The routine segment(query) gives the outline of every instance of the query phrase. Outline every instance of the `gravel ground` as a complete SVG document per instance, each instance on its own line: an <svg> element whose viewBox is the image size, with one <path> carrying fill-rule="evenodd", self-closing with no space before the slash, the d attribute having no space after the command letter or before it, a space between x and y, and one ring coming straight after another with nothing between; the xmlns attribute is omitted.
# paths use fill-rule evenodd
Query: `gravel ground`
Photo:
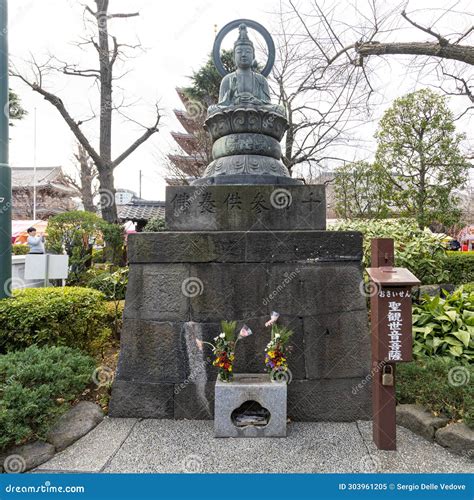
<svg viewBox="0 0 474 500"><path fill-rule="evenodd" d="M212 421L143 420L106 418L100 425L73 445L38 468L34 472L96 472L165 473L188 472L229 473L242 472L281 473L422 472L429 473L474 472L474 463L465 457L454 455L438 445L427 441L404 428L398 427L397 436L398 450L394 452L378 451L371 440L371 422L340 423L326 422L305 423L299 422L289 424L287 438L214 438Z"/></svg>

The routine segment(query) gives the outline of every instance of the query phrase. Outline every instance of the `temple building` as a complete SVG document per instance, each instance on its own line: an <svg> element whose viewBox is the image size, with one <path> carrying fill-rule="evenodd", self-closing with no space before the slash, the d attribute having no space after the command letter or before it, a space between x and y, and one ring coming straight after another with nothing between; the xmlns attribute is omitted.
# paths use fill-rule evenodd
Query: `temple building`
<svg viewBox="0 0 474 500"><path fill-rule="evenodd" d="M79 195L77 191L65 175L61 166L47 167L28 168L12 167L12 197L13 201L12 212L12 219L17 220L28 220L33 219L34 189L36 185L36 219L41 219L45 220L54 215L60 213L78 209L80 205Z"/></svg>
<svg viewBox="0 0 474 500"><path fill-rule="evenodd" d="M188 179L199 178L203 172L206 166L211 160L211 151L212 145L208 136L203 127L206 110L201 108L200 103L194 102L189 99L182 88L176 88L176 91L186 110L178 109L174 109L174 114L184 129L184 132L171 132L172 137L179 147L179 151L168 155L170 175L166 178L166 182L170 185L179 185L186 184Z"/></svg>

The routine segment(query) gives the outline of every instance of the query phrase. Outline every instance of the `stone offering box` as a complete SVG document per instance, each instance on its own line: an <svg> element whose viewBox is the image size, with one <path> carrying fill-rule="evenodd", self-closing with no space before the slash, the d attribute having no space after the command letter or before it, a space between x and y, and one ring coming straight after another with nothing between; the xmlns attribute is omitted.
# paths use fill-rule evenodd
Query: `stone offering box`
<svg viewBox="0 0 474 500"><path fill-rule="evenodd" d="M287 403L287 386L286 382L271 381L269 374L236 374L232 382L225 382L217 380L215 388L215 408L214 425L216 437L286 437Z"/></svg>
<svg viewBox="0 0 474 500"><path fill-rule="evenodd" d="M366 299L362 285L362 235L358 232L325 231L324 185L241 185L237 184L167 188L167 232L130 234L128 241L128 256L130 269L121 339L121 352L110 405L110 415L116 417L211 419L214 413L214 393L217 371L212 365L212 351L207 345L199 349L200 341L211 342L219 334L221 320L237 320L239 329L245 322L255 334L237 342L234 373L263 373L265 348L270 339L270 329L263 326L274 310L281 314L279 322L293 330L292 350L288 357L291 379L288 385L288 416L293 420L320 421L351 421L370 417L370 340L368 330Z"/></svg>

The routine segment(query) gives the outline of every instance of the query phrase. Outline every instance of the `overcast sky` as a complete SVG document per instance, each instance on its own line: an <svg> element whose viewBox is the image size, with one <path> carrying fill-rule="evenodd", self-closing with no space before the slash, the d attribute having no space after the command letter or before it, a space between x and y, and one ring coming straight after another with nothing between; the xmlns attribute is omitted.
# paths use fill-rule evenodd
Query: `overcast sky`
<svg viewBox="0 0 474 500"><path fill-rule="evenodd" d="M129 103L136 103L125 111L136 120L145 124L153 122L153 104L158 100L163 111L159 132L143 145L115 170L115 188L127 188L138 191L139 169L143 171L143 197L150 199L164 199L164 183L160 169L160 158L176 146L168 132L181 129L172 112L173 108L182 108L174 88L189 83L187 77L205 61L212 48L216 25L220 28L229 21L239 18L251 18L271 28L275 20L273 13L278 9L279 0L240 0L233 2L222 0L127 0L110 0L110 12L140 12L140 17L110 20L110 32L116 35L120 41L133 45L140 42L144 50L135 53L136 57L128 62L125 68L131 71L118 83ZM9 0L9 50L13 62L24 71L31 52L40 63L51 54L62 60L92 65L94 61L92 52L78 49L73 42L78 41L88 28L83 16L85 0ZM19 95L29 115L11 129L10 163L14 166L32 166L34 158L34 108L37 116L37 166L60 165L71 171L75 140L55 108L13 77L9 84ZM97 92L90 79L60 76L56 74L46 78L45 87L60 96L74 117L84 119L90 115L90 108L96 106ZM377 84L383 91L383 104L389 104L392 99L414 88L414 79L408 76L400 63L387 65L383 75L377 77ZM113 148L115 157L143 132L138 126L120 119L114 122L113 137ZM431 8L436 15L437 10L448 6L446 0L418 0L409 2L409 10ZM95 143L98 136L98 121L87 122L84 129ZM372 139L375 122L364 129L365 136L370 139L368 151L376 149ZM464 120L460 129L468 130L469 120ZM463 2L454 2L456 9L461 10ZM464 105L453 103L454 108ZM339 1L339 6L349 2ZM463 19L471 24L473 19ZM117 88L115 96L122 92ZM381 111L375 113L375 118L380 115Z"/></svg>

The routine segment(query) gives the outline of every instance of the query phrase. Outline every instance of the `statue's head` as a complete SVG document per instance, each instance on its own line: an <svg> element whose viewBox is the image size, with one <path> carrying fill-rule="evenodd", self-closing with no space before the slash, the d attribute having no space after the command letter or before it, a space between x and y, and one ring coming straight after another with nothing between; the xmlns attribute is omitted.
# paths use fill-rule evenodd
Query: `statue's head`
<svg viewBox="0 0 474 500"><path fill-rule="evenodd" d="M237 67L243 69L247 69L252 67L254 60L255 56L255 52L253 44L248 36L247 30L247 26L244 24L240 24L239 29L239 36L234 45L234 61Z"/></svg>

